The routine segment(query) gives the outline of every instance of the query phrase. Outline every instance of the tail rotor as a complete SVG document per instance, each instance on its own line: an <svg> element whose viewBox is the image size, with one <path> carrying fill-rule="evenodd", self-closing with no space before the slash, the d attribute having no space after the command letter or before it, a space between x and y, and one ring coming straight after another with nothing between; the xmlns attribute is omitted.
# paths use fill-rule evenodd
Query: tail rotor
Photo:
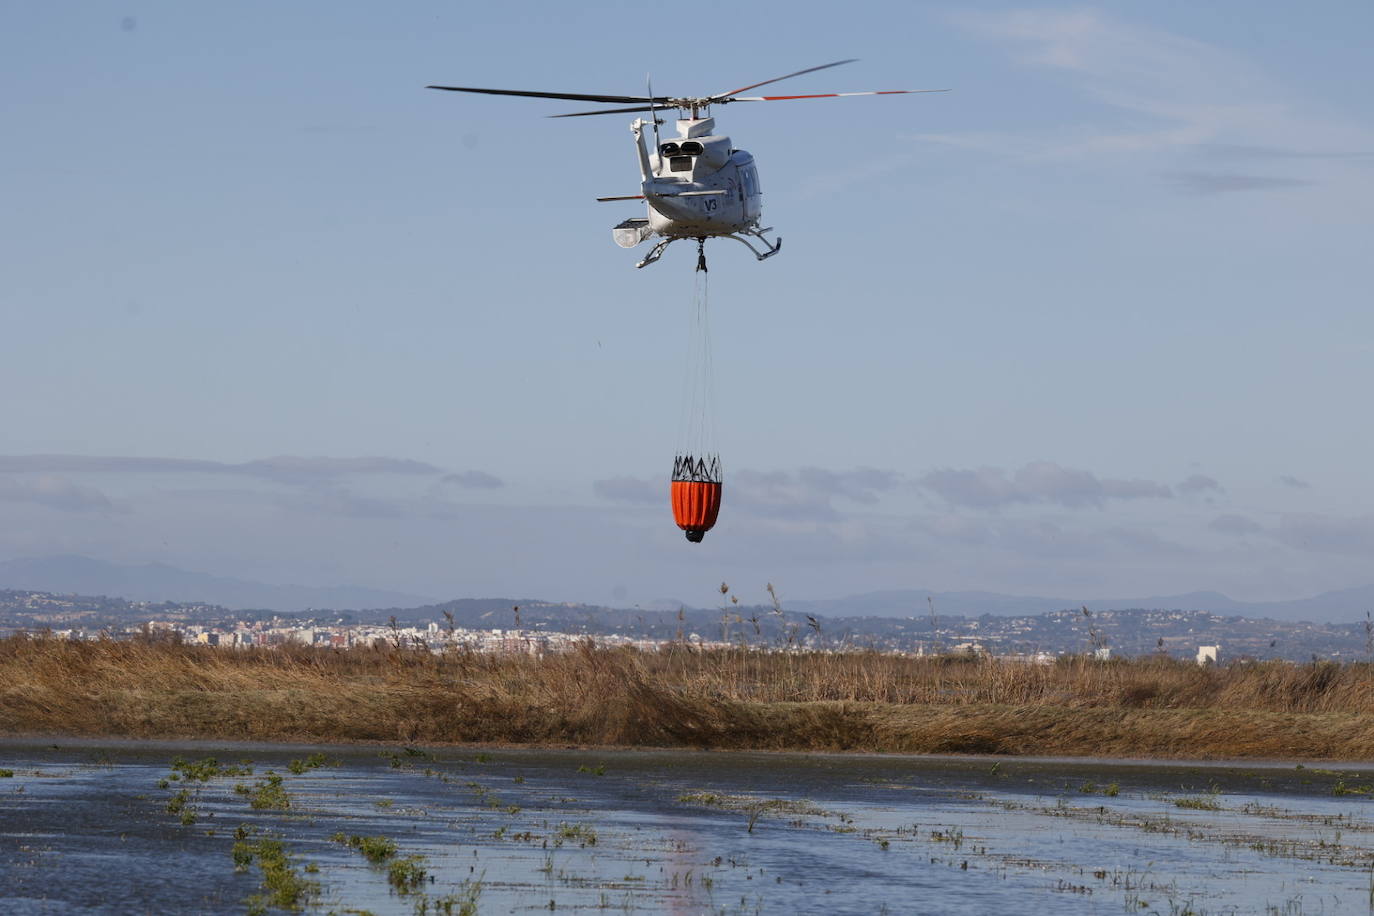
<svg viewBox="0 0 1374 916"><path fill-rule="evenodd" d="M656 115L657 105L653 92L651 78L650 74L646 73L646 85L651 104L649 110L654 133L654 154L658 156L658 150L660 146L659 126L660 122Z"/></svg>

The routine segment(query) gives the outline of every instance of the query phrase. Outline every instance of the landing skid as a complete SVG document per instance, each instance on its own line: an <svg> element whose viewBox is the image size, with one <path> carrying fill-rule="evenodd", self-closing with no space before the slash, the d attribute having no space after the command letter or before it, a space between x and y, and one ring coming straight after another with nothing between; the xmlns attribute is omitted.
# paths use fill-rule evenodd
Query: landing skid
<svg viewBox="0 0 1374 916"><path fill-rule="evenodd" d="M762 233L772 231L771 227L767 229L755 229L747 230L743 233L757 239L764 248L763 253L756 249L750 242L736 234L723 237L734 239L745 245L756 257L760 262L778 253L781 248L781 237L774 243L770 243Z"/></svg>
<svg viewBox="0 0 1374 916"><path fill-rule="evenodd" d="M648 253L645 258L636 264L636 268L643 268L659 260L668 246L675 241L680 240L677 238L667 238L655 244Z"/></svg>
<svg viewBox="0 0 1374 916"><path fill-rule="evenodd" d="M763 234L772 231L772 227L765 229L755 229L745 230L741 233L713 237L733 239L743 244L761 261L771 257L781 250L781 238L771 243ZM643 268L658 261L671 243L681 240L678 236L661 240L653 246L643 260L636 264L636 268ZM763 247L762 252L742 236L746 235L757 240Z"/></svg>

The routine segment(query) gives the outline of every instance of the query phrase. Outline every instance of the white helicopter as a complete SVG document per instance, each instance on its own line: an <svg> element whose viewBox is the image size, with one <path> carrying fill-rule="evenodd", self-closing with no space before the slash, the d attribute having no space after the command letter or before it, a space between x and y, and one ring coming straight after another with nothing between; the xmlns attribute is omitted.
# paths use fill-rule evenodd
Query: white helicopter
<svg viewBox="0 0 1374 916"><path fill-rule="evenodd" d="M742 92L801 75L854 62L852 58L810 68L707 97L670 97L653 95L651 85L647 96L623 96L439 86L425 88L451 91L610 103L638 103L633 106L554 115L549 117L572 117L649 111L650 120L637 119L630 125L636 141L642 182L640 194L597 198L600 202L644 199L648 209L647 218L628 218L613 228L613 240L622 247L631 248L649 239L659 239L636 267L642 268L657 261L672 242L682 239L698 239L698 269L705 270L704 243L710 237L730 238L742 243L761 261L779 253L782 238L770 242L765 236L772 228L760 228L761 194L754 156L733 146L729 136L715 134L715 121L710 115L710 106L730 103L939 92L947 89L873 91L744 97ZM677 138L663 143L659 136L657 111L678 108ZM652 125L655 145L652 153L645 144L644 127ZM761 250L748 240L758 241Z"/></svg>

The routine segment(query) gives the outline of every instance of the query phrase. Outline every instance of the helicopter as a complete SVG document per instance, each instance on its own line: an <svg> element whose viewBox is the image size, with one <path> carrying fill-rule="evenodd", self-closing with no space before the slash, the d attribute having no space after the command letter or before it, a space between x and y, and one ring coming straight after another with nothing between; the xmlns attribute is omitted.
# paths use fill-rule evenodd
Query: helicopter
<svg viewBox="0 0 1374 916"><path fill-rule="evenodd" d="M635 139L641 177L641 194L596 198L600 202L645 200L648 216L624 220L612 229L613 240L622 248L632 248L651 239L657 240L636 267L643 268L658 261L671 243L685 239L698 240L698 270L705 270L704 244L707 238L730 238L742 243L762 262L781 251L781 236L771 241L764 235L775 230L761 227L761 193L756 162L750 153L734 148L729 136L717 134L711 107L731 103L941 92L947 89L864 91L745 97L741 93L798 76L855 62L848 59L812 67L710 96L698 97L655 96L650 82L647 96L633 96L531 91L431 85L425 88L448 91L634 105L623 107L549 115L554 118L645 112L650 116L634 120L630 126ZM676 137L665 141L659 134L659 112L677 108ZM649 150L644 130L652 126L654 146Z"/></svg>

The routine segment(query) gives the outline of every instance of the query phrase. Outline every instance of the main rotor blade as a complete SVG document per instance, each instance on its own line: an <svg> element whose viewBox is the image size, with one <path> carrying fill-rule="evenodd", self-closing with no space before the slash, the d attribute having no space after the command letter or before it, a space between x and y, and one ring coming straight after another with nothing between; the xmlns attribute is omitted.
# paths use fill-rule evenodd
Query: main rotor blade
<svg viewBox="0 0 1374 916"><path fill-rule="evenodd" d="M560 118L623 113L653 111L662 110L662 105L654 106L636 107L609 109L572 113L557 114L546 116L552 118Z"/></svg>
<svg viewBox="0 0 1374 916"><path fill-rule="evenodd" d="M778 96L752 97L733 97L720 102L753 101L766 101L789 100L876 95L907 94L943 92L951 91L948 89L927 89L923 90L906 90L868 91Z"/></svg>
<svg viewBox="0 0 1374 916"><path fill-rule="evenodd" d="M425 88L450 91L486 94L544 98L613 103L658 102L667 101L663 99L653 99L646 97L584 94L478 88L430 85Z"/></svg>
<svg viewBox="0 0 1374 916"><path fill-rule="evenodd" d="M709 100L714 103L748 90L801 75L853 62L858 59L846 59L797 71L786 75L756 83L712 96Z"/></svg>

